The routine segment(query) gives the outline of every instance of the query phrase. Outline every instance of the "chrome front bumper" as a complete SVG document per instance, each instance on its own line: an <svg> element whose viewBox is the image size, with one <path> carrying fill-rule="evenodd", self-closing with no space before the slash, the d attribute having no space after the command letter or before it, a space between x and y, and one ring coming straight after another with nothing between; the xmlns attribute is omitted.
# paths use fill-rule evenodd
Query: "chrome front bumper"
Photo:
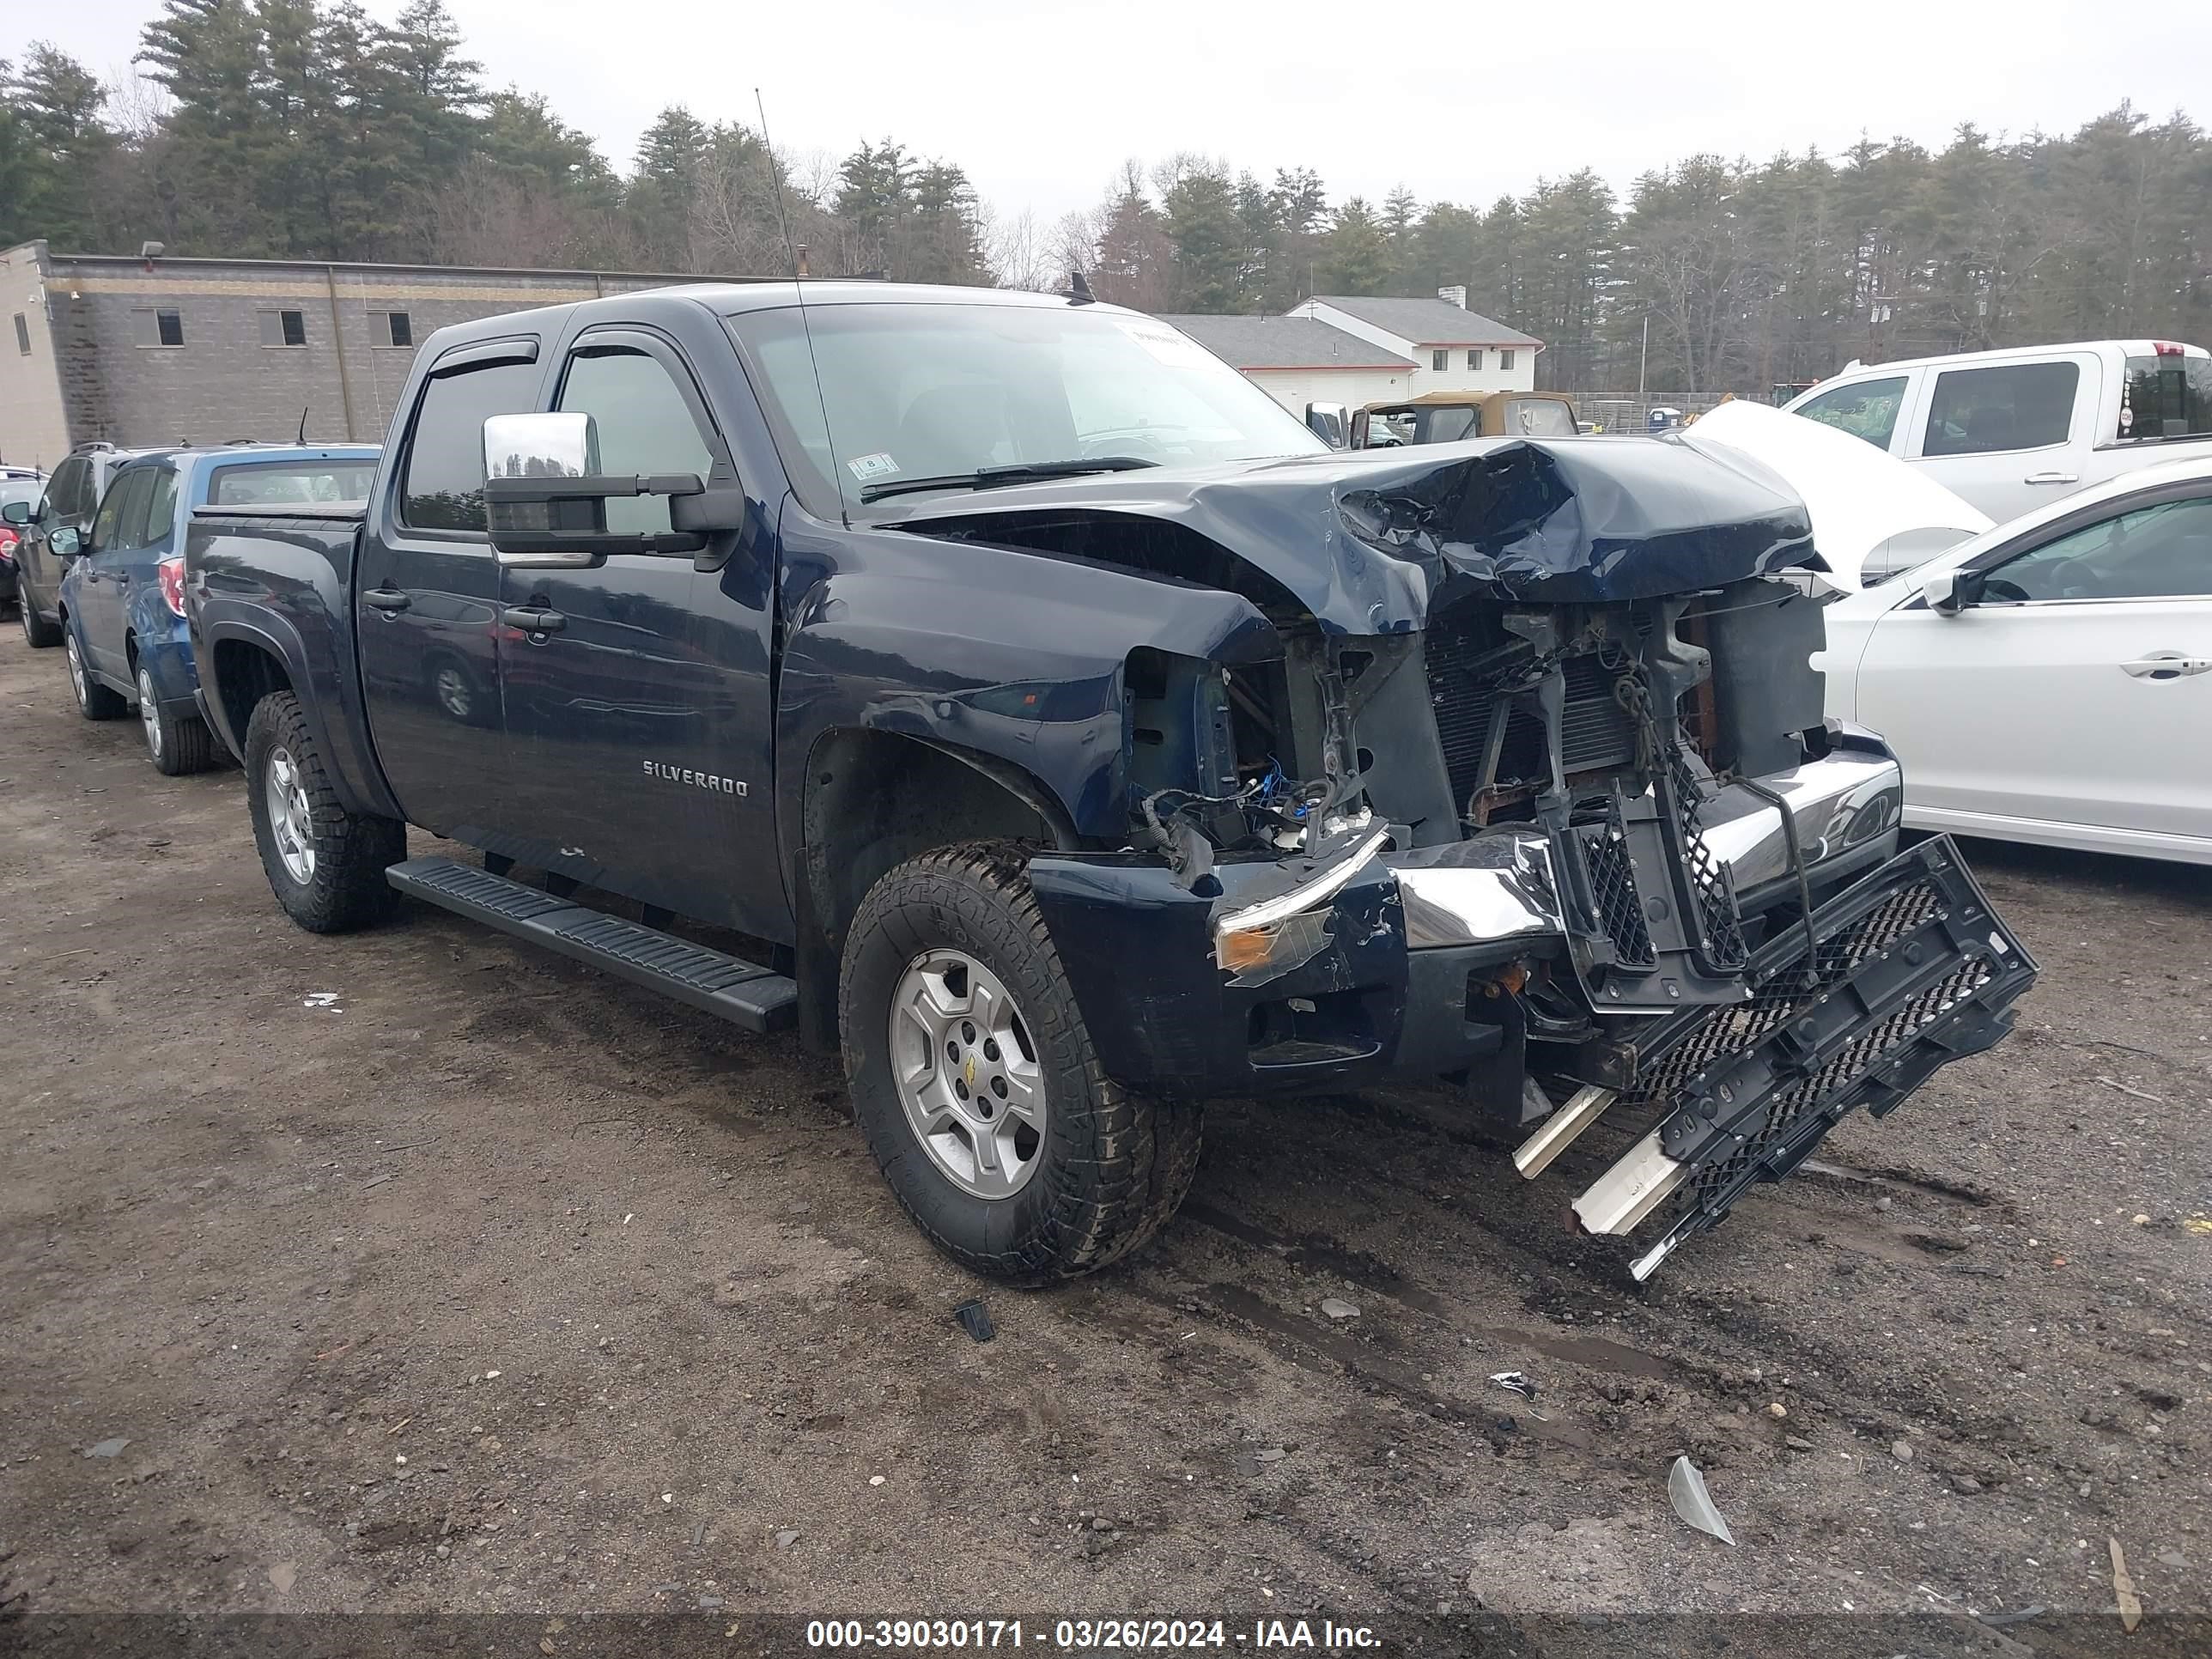
<svg viewBox="0 0 2212 1659"><path fill-rule="evenodd" d="M1500 827L1460 843L1382 855L1398 879L1409 950L1431 949L1564 933L1549 842L1542 834L1523 826ZM1901 771L1896 761L1871 739L1854 735L1855 746L1759 781L1788 802L1808 873L1818 877L1821 866L1874 842L1898 827L1901 801ZM1743 896L1795 873L1781 814L1773 805L1740 786L1729 785L1705 804L1700 814L1706 846L1730 871L1735 892Z"/></svg>

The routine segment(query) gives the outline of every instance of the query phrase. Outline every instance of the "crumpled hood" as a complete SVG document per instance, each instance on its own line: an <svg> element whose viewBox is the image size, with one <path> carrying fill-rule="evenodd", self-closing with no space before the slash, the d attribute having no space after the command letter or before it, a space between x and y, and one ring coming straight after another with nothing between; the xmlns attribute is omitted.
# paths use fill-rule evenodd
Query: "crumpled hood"
<svg viewBox="0 0 2212 1659"><path fill-rule="evenodd" d="M1779 476L1741 452L1681 432L1655 437L1504 439L1188 468L1161 468L1079 477L889 507L871 521L924 534L935 528L983 537L1025 520L1126 514L1175 522L1218 544L1281 583L1328 629L1352 635L1422 629L1431 610L1468 592L1524 604L1608 603L1695 591L1809 562L1815 557L1805 507Z"/></svg>

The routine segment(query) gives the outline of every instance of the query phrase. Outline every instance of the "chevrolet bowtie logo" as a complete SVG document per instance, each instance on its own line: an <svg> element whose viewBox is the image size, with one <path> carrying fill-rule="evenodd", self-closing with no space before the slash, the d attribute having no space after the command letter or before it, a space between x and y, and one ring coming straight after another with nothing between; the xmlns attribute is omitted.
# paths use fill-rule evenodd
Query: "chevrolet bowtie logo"
<svg viewBox="0 0 2212 1659"><path fill-rule="evenodd" d="M976 1068L975 1056L971 1054L966 1059L964 1068L964 1081L972 1089L975 1083Z"/></svg>

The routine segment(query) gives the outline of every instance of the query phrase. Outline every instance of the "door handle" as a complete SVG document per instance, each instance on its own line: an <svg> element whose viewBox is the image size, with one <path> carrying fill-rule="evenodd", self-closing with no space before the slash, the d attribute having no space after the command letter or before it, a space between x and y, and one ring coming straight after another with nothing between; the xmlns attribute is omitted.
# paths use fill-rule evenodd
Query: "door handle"
<svg viewBox="0 0 2212 1659"><path fill-rule="evenodd" d="M2122 670L2132 677L2156 681L2169 681L2212 671L2212 658L2191 658L2174 650L2148 653L2142 658L2120 664Z"/></svg>
<svg viewBox="0 0 2212 1659"><path fill-rule="evenodd" d="M2078 475L2053 471L2046 471L2026 476L2021 482L2030 485L2057 485L2073 484L2079 482Z"/></svg>
<svg viewBox="0 0 2212 1659"><path fill-rule="evenodd" d="M565 626L565 617L561 613L547 609L526 607L514 607L502 610L501 621L507 625L529 634L550 634L562 631Z"/></svg>
<svg viewBox="0 0 2212 1659"><path fill-rule="evenodd" d="M411 605L411 598L406 592L389 588L368 590L362 595L362 603L384 613L392 614L405 611Z"/></svg>

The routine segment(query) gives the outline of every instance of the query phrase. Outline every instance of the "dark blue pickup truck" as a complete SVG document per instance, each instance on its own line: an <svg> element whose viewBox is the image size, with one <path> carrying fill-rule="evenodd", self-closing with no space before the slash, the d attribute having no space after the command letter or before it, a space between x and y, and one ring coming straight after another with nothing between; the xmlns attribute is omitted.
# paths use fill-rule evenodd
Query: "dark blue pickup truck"
<svg viewBox="0 0 2212 1659"><path fill-rule="evenodd" d="M1151 1237L1188 1187L1205 1098L1336 1091L1395 1078L1450 1079L1468 1114L1524 1136L1516 1160L1532 1179L1585 1130L1619 1153L1572 1202L1586 1231L1622 1236L1665 1211L1629 1267L1637 1277L1796 1164L1850 1110L1890 1111L1943 1062L1996 1042L2035 969L1945 840L1898 851L1899 767L1877 737L1822 721L1820 611L1784 574L1819 562L1799 501L1746 456L1686 435L1474 442L1342 456L1182 335L1090 298L816 282L665 289L444 329L421 350L365 502L198 511L189 536L186 602L208 721L246 765L254 834L277 898L303 927L332 932L383 918L408 893L763 1032L787 1027L843 1060L860 1127L895 1193L929 1238L973 1268L1030 1283L1097 1267ZM481 849L483 866L407 855L409 823Z"/></svg>

